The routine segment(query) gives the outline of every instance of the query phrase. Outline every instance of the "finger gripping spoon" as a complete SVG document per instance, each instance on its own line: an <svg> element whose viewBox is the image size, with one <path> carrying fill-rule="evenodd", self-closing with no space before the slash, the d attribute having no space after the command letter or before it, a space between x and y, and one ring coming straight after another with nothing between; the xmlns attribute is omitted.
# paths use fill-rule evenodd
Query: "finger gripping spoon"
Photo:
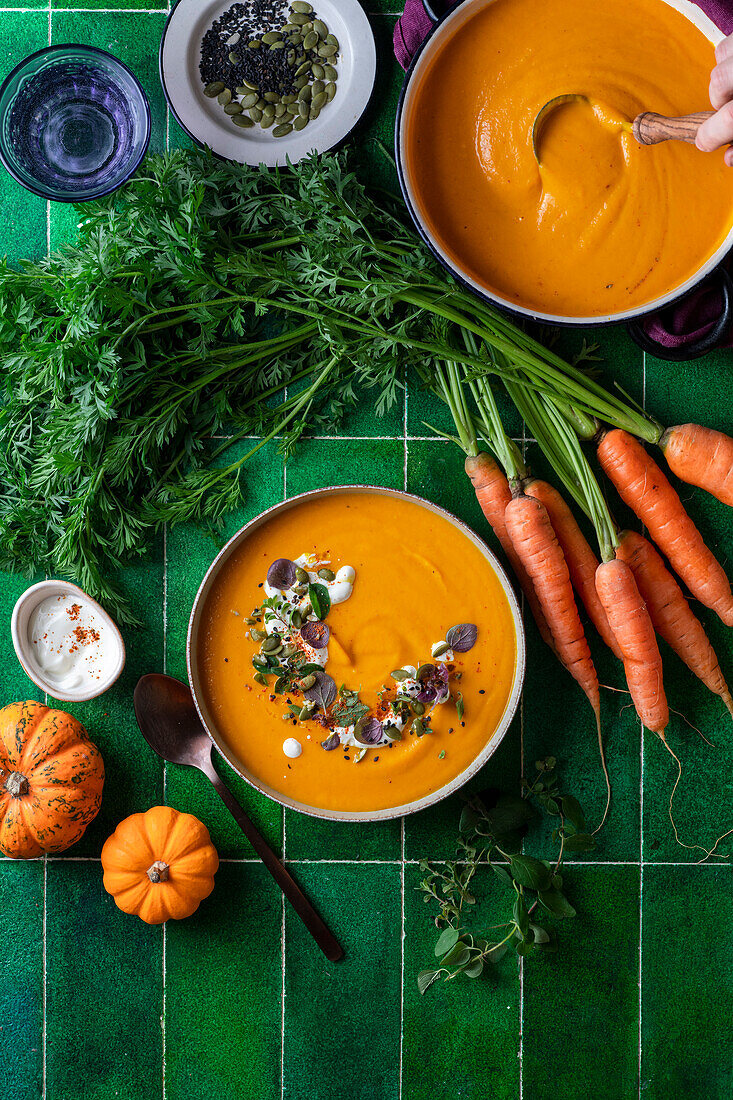
<svg viewBox="0 0 733 1100"><path fill-rule="evenodd" d="M216 770L212 757L213 744L197 713L189 687L172 677L161 674L149 674L140 678L134 692L134 708L137 721L144 738L155 752L166 761L196 768L208 778L240 827L250 843L328 959L335 962L344 956L343 949L285 866L270 847L226 786Z"/></svg>
<svg viewBox="0 0 733 1100"><path fill-rule="evenodd" d="M677 140L694 144L699 127L713 115L714 111L702 111L678 117L670 117L652 112L642 112L631 122L624 123L621 129L631 132L636 141L642 145L652 145L671 140ZM540 148L543 129L550 115L561 106L573 102L591 102L586 95L574 93L566 93L555 97L542 106L535 117L532 129L532 148L537 165L541 164Z"/></svg>

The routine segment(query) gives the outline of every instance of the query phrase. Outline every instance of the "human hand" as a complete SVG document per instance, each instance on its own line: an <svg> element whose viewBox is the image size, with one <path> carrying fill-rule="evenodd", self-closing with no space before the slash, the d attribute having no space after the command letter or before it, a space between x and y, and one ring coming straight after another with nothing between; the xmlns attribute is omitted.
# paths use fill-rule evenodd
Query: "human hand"
<svg viewBox="0 0 733 1100"><path fill-rule="evenodd" d="M724 39L715 50L716 65L711 74L709 93L712 106L716 113L699 127L696 139L696 147L703 151L712 151L733 143L733 34ZM725 150L724 158L726 165L733 167L733 146Z"/></svg>

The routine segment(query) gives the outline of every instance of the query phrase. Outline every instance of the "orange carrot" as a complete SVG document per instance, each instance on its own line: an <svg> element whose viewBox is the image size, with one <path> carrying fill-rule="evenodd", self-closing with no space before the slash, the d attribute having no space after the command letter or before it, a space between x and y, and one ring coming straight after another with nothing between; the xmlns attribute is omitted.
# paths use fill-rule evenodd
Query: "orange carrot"
<svg viewBox="0 0 733 1100"><path fill-rule="evenodd" d="M645 602L655 629L699 679L713 692L721 697L733 716L733 701L714 651L702 625L693 612L681 589L652 544L640 534L632 531L620 533L616 556L631 568L641 596Z"/></svg>
<svg viewBox="0 0 733 1100"><path fill-rule="evenodd" d="M533 585L552 635L559 658L586 694L597 717L600 712L599 683L573 595L568 568L545 506L541 502L523 494L513 496L505 511L506 530L521 561Z"/></svg>
<svg viewBox="0 0 733 1100"><path fill-rule="evenodd" d="M723 433L695 424L684 424L667 429L659 444L673 473L682 480L705 490L727 505L733 506L733 438Z"/></svg>
<svg viewBox="0 0 733 1100"><path fill-rule="evenodd" d="M645 726L662 737L669 721L669 712L663 684L662 662L652 622L629 565L624 561L617 559L600 564L596 573L596 588L621 651L629 690L638 714Z"/></svg>
<svg viewBox="0 0 733 1100"><path fill-rule="evenodd" d="M598 456L604 470L616 487L620 495L647 527L654 541L666 556L691 593L706 606L717 612L726 625L733 626L733 595L730 584L721 565L707 547L695 525L686 512L675 490L639 441L624 431L615 428L605 434L598 447Z"/></svg>
<svg viewBox="0 0 733 1100"><path fill-rule="evenodd" d="M524 490L526 494L538 500L545 506L567 564L573 588L581 599L591 620L605 643L620 660L621 653L597 594L595 584L595 575L599 562L590 545L581 530L571 510L559 492L547 482L537 479L532 479L524 483Z"/></svg>
<svg viewBox="0 0 733 1100"><path fill-rule="evenodd" d="M531 581L517 554L506 530L504 513L512 497L510 485L504 473L490 454L482 452L475 456L468 456L465 461L465 470L473 485L479 505L507 556L524 593L543 640L554 650L554 641Z"/></svg>

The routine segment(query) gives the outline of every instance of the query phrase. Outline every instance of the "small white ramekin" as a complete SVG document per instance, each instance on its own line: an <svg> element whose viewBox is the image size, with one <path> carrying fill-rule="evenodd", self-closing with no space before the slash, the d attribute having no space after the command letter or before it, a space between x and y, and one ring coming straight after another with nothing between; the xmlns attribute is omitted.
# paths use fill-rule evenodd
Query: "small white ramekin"
<svg viewBox="0 0 733 1100"><path fill-rule="evenodd" d="M66 702L78 702L90 700L106 692L116 681L124 668L126 656L123 638L116 624L102 607L75 584L61 580L45 580L30 587L20 596L13 610L11 620L11 635L16 655L25 672L40 689L54 698ZM34 611L43 600L53 596L73 596L89 604L105 629L109 640L108 645L116 649L116 656L107 678L91 690L73 692L61 690L58 685L47 679L33 658L29 633L29 624Z"/></svg>

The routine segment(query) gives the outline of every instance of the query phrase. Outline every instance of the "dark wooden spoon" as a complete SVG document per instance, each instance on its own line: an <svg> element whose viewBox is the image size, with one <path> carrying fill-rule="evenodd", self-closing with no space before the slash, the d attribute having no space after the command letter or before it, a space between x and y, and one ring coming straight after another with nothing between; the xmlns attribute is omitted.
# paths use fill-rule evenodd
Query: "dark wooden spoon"
<svg viewBox="0 0 733 1100"><path fill-rule="evenodd" d="M145 739L154 751L166 761L196 768L209 779L256 852L296 911L319 946L329 960L336 961L343 957L343 949L284 865L272 850L216 772L212 757L213 744L197 713L189 687L171 676L150 673L139 680L134 691L134 706L137 722Z"/></svg>

